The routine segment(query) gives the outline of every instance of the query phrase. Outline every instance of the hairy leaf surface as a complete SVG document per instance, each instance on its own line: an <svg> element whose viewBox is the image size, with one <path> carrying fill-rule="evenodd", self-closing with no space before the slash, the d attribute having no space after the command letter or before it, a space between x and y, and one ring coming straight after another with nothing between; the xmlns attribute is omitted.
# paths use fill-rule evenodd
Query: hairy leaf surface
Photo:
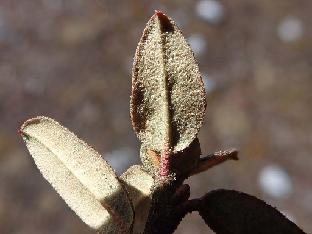
<svg viewBox="0 0 312 234"><path fill-rule="evenodd" d="M114 171L100 155L93 149L71 132L52 119L45 117L36 117L25 122L21 128L21 133L29 151L33 158L38 168L46 180L52 185L73 211L88 225L93 229L97 230L104 233L121 233L130 229L133 219L133 212L132 207L126 192L118 180Z"/></svg>
<svg viewBox="0 0 312 234"><path fill-rule="evenodd" d="M192 51L175 22L160 12L156 12L154 16L148 22L136 51L133 70L132 85L131 108L131 116L134 128L139 138L146 147L156 151L161 152L167 143L174 153L185 149L195 138L203 121L206 103L204 87L200 73Z"/></svg>

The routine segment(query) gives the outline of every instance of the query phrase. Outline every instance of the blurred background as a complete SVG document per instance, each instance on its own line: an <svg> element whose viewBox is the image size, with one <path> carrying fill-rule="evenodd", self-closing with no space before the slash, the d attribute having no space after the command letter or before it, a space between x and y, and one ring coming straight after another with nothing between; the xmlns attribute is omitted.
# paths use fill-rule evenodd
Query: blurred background
<svg viewBox="0 0 312 234"><path fill-rule="evenodd" d="M99 1L75 0L0 0L0 234L83 234L92 233L74 214L41 176L16 130L29 117L44 115L54 118L73 131L100 152L107 161L120 173L130 165L139 163L139 143L132 129L129 113L129 99L131 84L131 68L136 47L146 23L156 9L160 9L176 20L194 51L205 82L208 103L205 122L199 134L203 154L230 147L239 148L240 161L227 163L189 179L192 190L192 197L198 197L213 189L220 188L234 189L249 193L263 199L277 208L307 232L312 233L312 57L312 1L306 0L221 0L189 0L159 1L138 0L128 1L105 0ZM186 217L175 233L179 234L196 233L213 233L195 213Z"/></svg>

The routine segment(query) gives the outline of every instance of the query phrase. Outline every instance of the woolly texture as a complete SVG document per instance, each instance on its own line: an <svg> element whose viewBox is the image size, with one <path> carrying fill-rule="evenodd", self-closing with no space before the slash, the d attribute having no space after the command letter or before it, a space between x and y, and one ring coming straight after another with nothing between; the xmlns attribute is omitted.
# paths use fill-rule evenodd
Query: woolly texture
<svg viewBox="0 0 312 234"><path fill-rule="evenodd" d="M96 151L71 132L52 119L45 117L36 117L25 122L21 128L21 133L29 151L33 158L38 168L46 180L52 185L73 211L88 225L93 229L101 231L105 233L123 233L131 228L133 217L133 212L131 204L126 192L118 180L116 175L112 168L106 163Z"/></svg>
<svg viewBox="0 0 312 234"><path fill-rule="evenodd" d="M134 64L133 68L131 106L131 116L134 129L142 143L149 149L160 152L162 152L165 145L169 143L169 148L175 153L184 149L194 140L202 124L206 105L204 87L198 67L191 49L177 26L172 19L160 12L156 12L154 16L148 22L136 51Z"/></svg>

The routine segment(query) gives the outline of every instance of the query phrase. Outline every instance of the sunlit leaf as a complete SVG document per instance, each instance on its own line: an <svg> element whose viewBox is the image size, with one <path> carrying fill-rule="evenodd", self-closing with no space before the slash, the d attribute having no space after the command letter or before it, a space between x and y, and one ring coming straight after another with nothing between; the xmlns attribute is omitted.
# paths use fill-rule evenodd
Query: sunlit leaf
<svg viewBox="0 0 312 234"><path fill-rule="evenodd" d="M65 201L72 210L88 225L93 229L105 233L122 233L130 229L133 221L133 214L132 207L126 192L118 180L113 169L101 157L96 151L71 132L52 119L45 117L36 117L25 122L21 128L21 133L28 149L43 176L55 189Z"/></svg>
<svg viewBox="0 0 312 234"><path fill-rule="evenodd" d="M161 152L167 143L174 153L185 149L195 138L202 124L206 105L204 87L199 70L191 49L174 21L160 12L156 12L154 16L148 22L137 48L133 70L131 105L131 116L134 128L139 138L147 148L156 151Z"/></svg>

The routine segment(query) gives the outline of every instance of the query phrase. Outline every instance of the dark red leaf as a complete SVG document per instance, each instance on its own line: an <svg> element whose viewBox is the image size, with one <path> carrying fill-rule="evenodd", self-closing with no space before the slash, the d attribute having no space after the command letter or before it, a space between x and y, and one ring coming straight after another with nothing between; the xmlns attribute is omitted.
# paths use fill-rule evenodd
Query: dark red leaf
<svg viewBox="0 0 312 234"><path fill-rule="evenodd" d="M230 190L216 190L207 194L202 198L202 202L199 208L199 212L202 217L210 228L218 234L304 234L304 232L295 224L288 219L276 209L257 198L241 192Z"/></svg>

